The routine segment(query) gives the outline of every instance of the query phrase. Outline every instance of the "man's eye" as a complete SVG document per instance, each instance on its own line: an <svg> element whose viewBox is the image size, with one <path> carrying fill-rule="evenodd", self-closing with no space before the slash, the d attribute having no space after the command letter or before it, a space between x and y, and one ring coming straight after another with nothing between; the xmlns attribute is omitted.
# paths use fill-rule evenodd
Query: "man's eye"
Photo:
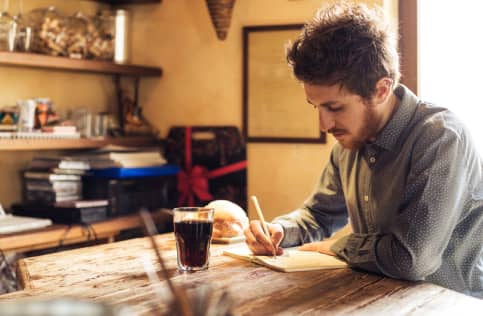
<svg viewBox="0 0 483 316"><path fill-rule="evenodd" d="M328 110L332 112L338 112L342 110L344 108L342 107L328 107Z"/></svg>
<svg viewBox="0 0 483 316"><path fill-rule="evenodd" d="M342 106L329 106L319 105L321 106L310 104L314 109L320 109L318 108L324 109L331 112L338 112L342 110L343 110L344 107Z"/></svg>

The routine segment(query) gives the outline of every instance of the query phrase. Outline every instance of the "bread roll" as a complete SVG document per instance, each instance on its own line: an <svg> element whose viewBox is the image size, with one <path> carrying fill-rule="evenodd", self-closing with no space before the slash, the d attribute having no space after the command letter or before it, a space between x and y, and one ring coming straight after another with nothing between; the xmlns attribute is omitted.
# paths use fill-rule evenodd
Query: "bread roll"
<svg viewBox="0 0 483 316"><path fill-rule="evenodd" d="M215 200L211 202L205 206L209 208L214 208L214 216L213 233L213 237L234 237L243 235L243 230L248 227L248 220L247 216L245 212L241 207L234 203L227 200Z"/></svg>

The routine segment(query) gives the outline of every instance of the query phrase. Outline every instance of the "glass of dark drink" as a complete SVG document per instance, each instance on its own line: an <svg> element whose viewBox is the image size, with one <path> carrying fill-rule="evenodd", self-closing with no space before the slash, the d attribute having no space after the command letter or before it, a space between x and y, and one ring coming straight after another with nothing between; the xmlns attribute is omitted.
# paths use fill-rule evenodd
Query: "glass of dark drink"
<svg viewBox="0 0 483 316"><path fill-rule="evenodd" d="M213 229L213 220L214 208L190 207L180 207L173 210L174 231L176 239L178 269L181 271L195 271L207 269L209 264L209 252Z"/></svg>

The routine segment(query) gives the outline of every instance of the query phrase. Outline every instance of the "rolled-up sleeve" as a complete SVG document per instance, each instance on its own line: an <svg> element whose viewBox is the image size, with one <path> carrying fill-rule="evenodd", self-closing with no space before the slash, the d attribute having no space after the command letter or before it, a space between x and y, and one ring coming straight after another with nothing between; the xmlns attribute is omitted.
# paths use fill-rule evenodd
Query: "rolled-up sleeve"
<svg viewBox="0 0 483 316"><path fill-rule="evenodd" d="M325 167L315 192L300 208L286 215L275 218L273 222L282 225L284 232L284 238L281 244L282 247L289 247L298 245L309 242L317 241L329 236L334 232L343 227L347 222L347 210L341 186L339 174L334 151L332 151L329 163Z"/></svg>

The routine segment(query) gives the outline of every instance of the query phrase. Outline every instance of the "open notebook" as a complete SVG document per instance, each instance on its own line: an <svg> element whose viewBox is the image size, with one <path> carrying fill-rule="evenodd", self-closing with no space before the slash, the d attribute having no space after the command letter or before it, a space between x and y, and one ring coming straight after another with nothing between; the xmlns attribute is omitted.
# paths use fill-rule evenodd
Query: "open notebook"
<svg viewBox="0 0 483 316"><path fill-rule="evenodd" d="M0 234L6 234L19 232L29 230L41 228L51 225L52 221L49 219L38 218L19 216L12 215L6 214L1 205L0 206Z"/></svg>
<svg viewBox="0 0 483 316"><path fill-rule="evenodd" d="M295 248L284 249L284 255L274 258L271 256L254 256L251 252L244 244L243 246L225 250L224 255L248 261L268 267L272 269L284 272L306 271L313 270L343 268L347 267L347 264L333 256L326 255L318 252L306 251L300 251Z"/></svg>

